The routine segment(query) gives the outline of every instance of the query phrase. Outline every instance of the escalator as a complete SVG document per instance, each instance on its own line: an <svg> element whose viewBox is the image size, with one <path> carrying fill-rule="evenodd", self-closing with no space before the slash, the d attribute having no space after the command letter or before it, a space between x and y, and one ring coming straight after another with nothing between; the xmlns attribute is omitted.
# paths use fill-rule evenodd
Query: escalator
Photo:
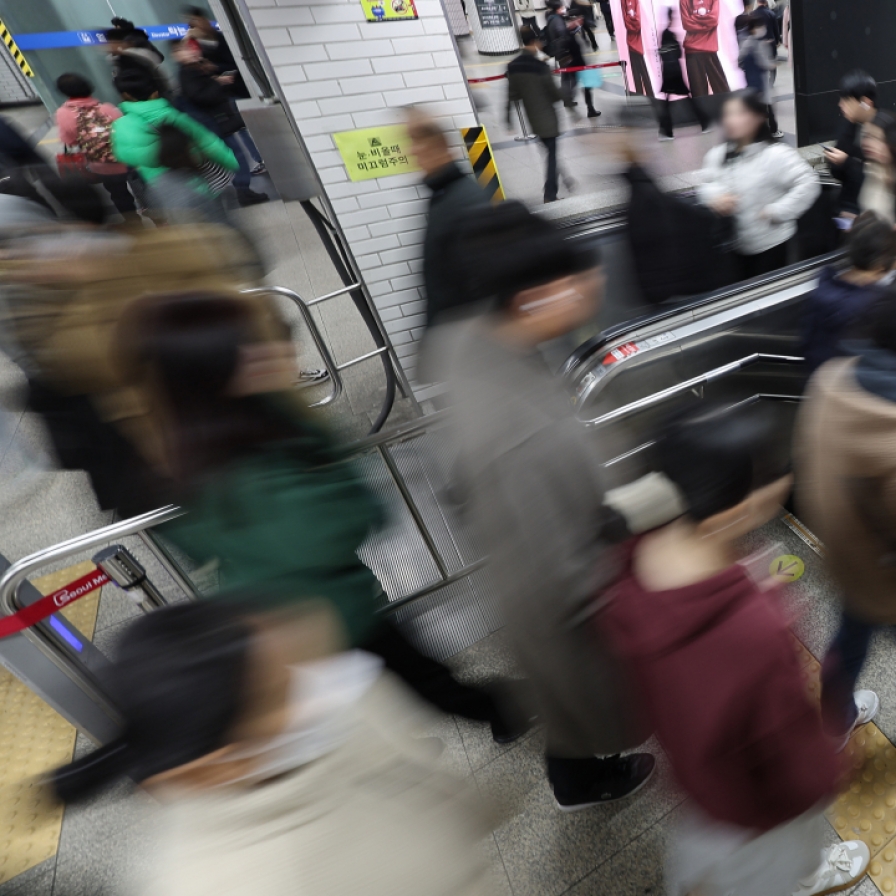
<svg viewBox="0 0 896 896"><path fill-rule="evenodd" d="M607 472L607 487L632 481L651 469L650 435L667 415L680 405L693 401L762 402L772 405L783 457L788 453L794 413L807 379L799 348L799 324L803 299L814 287L821 268L838 260L839 252L814 255L764 277L734 285L705 295L663 305L646 306L632 298L632 272L627 266L624 224L618 216L609 215L570 231L570 239L595 239L606 261L609 312L565 359L561 372L575 401L577 417L595 434L595 442Z"/></svg>

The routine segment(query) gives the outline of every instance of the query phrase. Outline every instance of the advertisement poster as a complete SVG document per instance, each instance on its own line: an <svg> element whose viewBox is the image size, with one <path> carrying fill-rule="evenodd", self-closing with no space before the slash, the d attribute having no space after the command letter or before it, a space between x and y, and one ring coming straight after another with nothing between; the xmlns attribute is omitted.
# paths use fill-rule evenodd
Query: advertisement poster
<svg viewBox="0 0 896 896"><path fill-rule="evenodd" d="M418 18L414 0L360 0L367 21L372 22L414 19Z"/></svg>
<svg viewBox="0 0 896 896"><path fill-rule="evenodd" d="M610 0L620 59L626 62L626 77L628 89L635 94L651 97L661 97L662 71L658 50L664 30L669 26L670 9L672 17L671 28L684 48L682 64L685 81L695 97L726 93L745 87L745 79L737 63L738 47L734 19L743 12L743 0L667 0Z"/></svg>
<svg viewBox="0 0 896 896"><path fill-rule="evenodd" d="M340 153L351 181L360 181L385 177L417 170L416 160L408 152L410 141L406 128L403 124L343 132L333 134L333 138Z"/></svg>

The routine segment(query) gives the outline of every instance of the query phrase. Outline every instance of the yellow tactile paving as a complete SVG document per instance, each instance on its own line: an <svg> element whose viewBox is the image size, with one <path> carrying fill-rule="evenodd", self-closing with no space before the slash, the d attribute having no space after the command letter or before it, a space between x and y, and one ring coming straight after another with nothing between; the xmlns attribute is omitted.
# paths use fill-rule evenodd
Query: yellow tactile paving
<svg viewBox="0 0 896 896"><path fill-rule="evenodd" d="M71 759L75 742L76 730L6 670L0 670L0 884L53 856L57 851L64 809L54 802L47 790L36 783L38 778L51 769ZM99 595L97 591L68 608L63 614L85 635L92 636L96 620ZM89 572L94 566L88 562L34 580L34 585L43 593L49 593Z"/></svg>
<svg viewBox="0 0 896 896"><path fill-rule="evenodd" d="M842 793L828 811L827 816L831 824L843 840L859 839L866 843L873 855L868 874L881 893L896 896L896 749L875 724L871 723L857 730L850 740L846 753L851 765L851 771ZM800 642L794 639L798 655L810 692L815 699L820 699L820 663Z"/></svg>

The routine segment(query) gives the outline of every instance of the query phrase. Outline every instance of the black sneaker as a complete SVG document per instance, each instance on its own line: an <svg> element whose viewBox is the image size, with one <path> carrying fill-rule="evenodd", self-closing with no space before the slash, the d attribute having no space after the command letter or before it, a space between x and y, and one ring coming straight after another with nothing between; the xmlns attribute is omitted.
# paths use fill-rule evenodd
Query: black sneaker
<svg viewBox="0 0 896 896"><path fill-rule="evenodd" d="M588 109L587 118L593 118L600 117L602 113L598 110L594 108Z"/></svg>
<svg viewBox="0 0 896 896"><path fill-rule="evenodd" d="M253 191L247 188L237 190L237 198L240 206L243 207L269 202L269 196L264 193Z"/></svg>
<svg viewBox="0 0 896 896"><path fill-rule="evenodd" d="M495 714L490 723L493 740L500 745L514 742L526 734L531 729L537 718L530 710L531 697L528 693L528 683L524 680L506 680L493 682L485 687L493 698Z"/></svg>
<svg viewBox="0 0 896 896"><path fill-rule="evenodd" d="M599 760L599 775L587 783L562 787L556 781L552 782L556 802L559 809L564 812L570 813L604 803L612 802L629 797L638 792L650 779L655 771L656 763L655 757L648 753L635 753L622 757L617 756Z"/></svg>

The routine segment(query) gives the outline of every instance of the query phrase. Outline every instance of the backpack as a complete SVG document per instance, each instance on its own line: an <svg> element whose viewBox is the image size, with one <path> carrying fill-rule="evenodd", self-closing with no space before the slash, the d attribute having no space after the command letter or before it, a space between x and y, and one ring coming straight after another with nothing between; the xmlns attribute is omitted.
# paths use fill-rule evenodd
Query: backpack
<svg viewBox="0 0 896 896"><path fill-rule="evenodd" d="M98 104L97 105L78 108L76 123L77 143L88 163L106 163L115 161L111 146L111 120L102 112Z"/></svg>

